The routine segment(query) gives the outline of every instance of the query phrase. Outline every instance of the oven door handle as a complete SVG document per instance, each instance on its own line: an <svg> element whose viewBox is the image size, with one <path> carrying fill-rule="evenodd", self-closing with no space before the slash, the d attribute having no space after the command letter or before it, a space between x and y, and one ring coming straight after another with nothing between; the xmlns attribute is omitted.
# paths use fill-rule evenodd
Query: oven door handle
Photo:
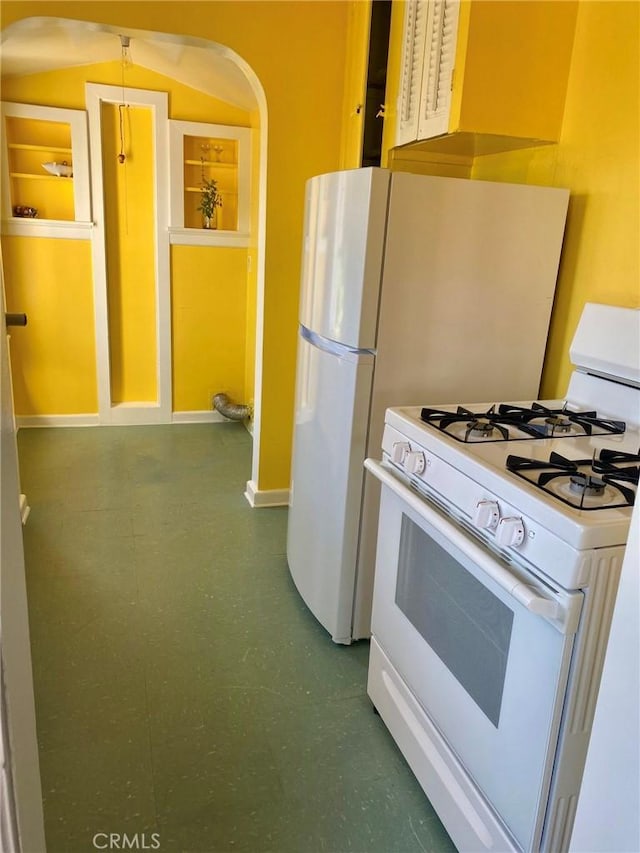
<svg viewBox="0 0 640 853"><path fill-rule="evenodd" d="M386 486L399 497L412 509L440 533L450 538L453 531L457 533L455 544L480 568L506 592L524 606L530 612L563 625L567 615L561 601L540 596L534 588L524 583L500 565L482 548L457 531L449 521L429 506L427 502L411 490L382 464L372 459L366 459L364 465L382 484Z"/></svg>

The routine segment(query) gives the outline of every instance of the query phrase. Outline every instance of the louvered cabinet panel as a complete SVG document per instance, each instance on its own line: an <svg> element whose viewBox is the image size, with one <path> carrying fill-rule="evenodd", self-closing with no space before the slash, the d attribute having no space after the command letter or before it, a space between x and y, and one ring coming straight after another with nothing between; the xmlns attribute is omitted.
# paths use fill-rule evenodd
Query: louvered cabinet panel
<svg viewBox="0 0 640 853"><path fill-rule="evenodd" d="M400 87L399 94L396 146L442 134L447 132L451 98L451 80L455 56L459 0L406 0Z"/></svg>
<svg viewBox="0 0 640 853"><path fill-rule="evenodd" d="M426 139L448 132L451 103L452 75L455 58L459 3L458 0L433 0L429 4L429 11L426 34L426 45L422 76L417 138Z"/></svg>
<svg viewBox="0 0 640 853"><path fill-rule="evenodd" d="M401 145L416 140L417 136L423 71L430 0L407 0L405 8L404 33L400 86L398 102L398 117L396 137L396 145Z"/></svg>

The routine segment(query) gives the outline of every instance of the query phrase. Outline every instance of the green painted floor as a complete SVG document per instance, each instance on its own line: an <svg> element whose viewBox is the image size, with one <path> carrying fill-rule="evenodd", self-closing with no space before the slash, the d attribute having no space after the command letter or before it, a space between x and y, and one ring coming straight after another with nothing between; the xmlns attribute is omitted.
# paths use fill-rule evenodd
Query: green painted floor
<svg viewBox="0 0 640 853"><path fill-rule="evenodd" d="M400 853L453 850L451 842L366 696L367 642L337 648L306 609L289 578L285 557L286 509L251 510L242 493L250 474L251 438L240 424L199 425L20 430L19 443L22 484L31 508L25 543L39 746L49 853L91 853L95 833L137 834L138 848L159 844L160 851L232 851Z"/></svg>

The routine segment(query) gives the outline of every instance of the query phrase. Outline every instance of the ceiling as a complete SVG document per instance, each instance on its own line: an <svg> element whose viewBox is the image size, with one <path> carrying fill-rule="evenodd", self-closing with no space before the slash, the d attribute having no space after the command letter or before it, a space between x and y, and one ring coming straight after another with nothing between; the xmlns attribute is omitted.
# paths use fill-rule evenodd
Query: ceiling
<svg viewBox="0 0 640 853"><path fill-rule="evenodd" d="M133 63L173 79L185 85L246 110L257 109L256 96L234 53L223 46L202 40L136 30L121 31L109 26L55 18L31 18L16 23L3 31L0 64L2 77L25 75L121 59L120 34L130 36L130 52Z"/></svg>

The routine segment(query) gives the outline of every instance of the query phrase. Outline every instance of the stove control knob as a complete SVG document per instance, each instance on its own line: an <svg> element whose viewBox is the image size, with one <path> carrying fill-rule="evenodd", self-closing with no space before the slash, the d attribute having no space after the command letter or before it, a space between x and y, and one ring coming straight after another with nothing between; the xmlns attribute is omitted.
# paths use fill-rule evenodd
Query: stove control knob
<svg viewBox="0 0 640 853"><path fill-rule="evenodd" d="M524 541L525 535L525 530L523 521L521 517L505 517L500 520L496 530L495 540L497 545L505 547L510 546L519 546Z"/></svg>
<svg viewBox="0 0 640 853"><path fill-rule="evenodd" d="M489 500L482 500L477 503L474 514L473 521L476 527L483 529L493 529L498 525L499 519L499 508L497 502Z"/></svg>
<svg viewBox="0 0 640 853"><path fill-rule="evenodd" d="M410 446L408 442L393 442L392 449L391 458L394 463L401 464L404 462L405 458L410 451Z"/></svg>
<svg viewBox="0 0 640 853"><path fill-rule="evenodd" d="M407 453L404 459L404 467L408 474L420 474L424 472L426 463L424 453L420 451L412 451Z"/></svg>

